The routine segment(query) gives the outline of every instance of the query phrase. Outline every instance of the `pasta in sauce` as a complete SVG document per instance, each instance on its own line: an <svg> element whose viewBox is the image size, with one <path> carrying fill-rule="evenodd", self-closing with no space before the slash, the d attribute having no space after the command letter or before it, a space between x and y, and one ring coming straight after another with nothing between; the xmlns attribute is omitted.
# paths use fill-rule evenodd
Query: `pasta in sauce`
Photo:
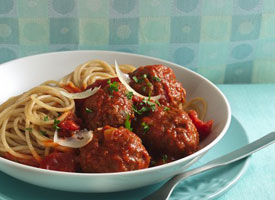
<svg viewBox="0 0 275 200"><path fill-rule="evenodd" d="M158 119L165 119L169 118L191 127L190 132L208 132L204 135L209 134L213 121L205 122L201 121L206 114L207 106L205 100L199 97L193 99L189 102L185 102L185 92L181 85L176 80L168 81L170 89L163 87L166 93L174 87L180 88L179 94L183 96L177 108L171 108L165 104L169 98L155 102L150 100L150 95L158 95L153 93L157 91L147 91L152 81L156 88L164 85L165 81L159 81L160 77L149 75L155 70L157 74L159 69L168 71L173 78L173 72L167 67L150 66L143 69L149 70L146 76L141 67L137 69L131 65L119 65L120 70L124 73L130 74L131 80L129 84L139 92L149 97L148 99L140 99L126 90L117 77L115 67L101 60L93 60L80 65L71 73L63 77L60 81L50 80L22 94L9 99L0 106L0 155L10 160L28 165L61 171L104 172L126 171L140 169L161 164L158 160L163 160L163 156L167 157L165 162L173 161L196 151L197 143L189 153L174 154L162 147L152 148L156 145L149 141L159 136L150 131L143 137L144 126ZM93 138L90 143L82 148L73 148L56 143L53 138L57 132L61 138L70 137L74 134L78 134L79 130L87 127L93 131ZM98 85L98 91L92 96L78 101L61 94L66 93L80 93ZM95 161L99 163L107 162L106 166L112 164L116 155L123 154L124 156L119 166L99 169L89 165L95 165ZM105 157L108 162L96 157L92 162L89 156L95 156L96 152L107 151L106 148L112 148L113 153ZM131 145L137 148L131 151L133 155L126 159L122 149L129 149ZM116 106L122 117L107 111L111 110L105 105ZM113 149L114 144L110 138L116 138L120 145ZM165 122L162 128L169 132L170 122ZM60 167L50 166L54 159L58 162ZM127 115L125 111L126 101L130 110ZM170 145L179 146L181 142L176 141ZM139 87L146 82L148 88ZM132 164L131 158L140 162ZM97 117L93 116L92 112L97 112ZM161 156L156 156L156 151L160 152ZM83 169L78 169L79 162ZM104 122L97 123L98 118ZM90 126L91 122L96 122L95 125ZM122 141L132 141L127 144ZM176 151L182 151L180 146ZM199 137L194 136L197 142ZM143 108L144 113L139 114ZM102 142L104 146L98 147ZM191 115L186 114L191 110ZM153 131L154 124L150 127ZM155 110L151 109L154 104ZM134 132L131 127L132 121ZM71 163L69 165L61 162ZM131 100L128 94L132 95ZM116 124L114 119L118 119ZM189 130L186 126L184 130ZM143 83L138 82L142 79ZM111 115L112 119L108 122ZM165 139L170 141L169 137Z"/></svg>

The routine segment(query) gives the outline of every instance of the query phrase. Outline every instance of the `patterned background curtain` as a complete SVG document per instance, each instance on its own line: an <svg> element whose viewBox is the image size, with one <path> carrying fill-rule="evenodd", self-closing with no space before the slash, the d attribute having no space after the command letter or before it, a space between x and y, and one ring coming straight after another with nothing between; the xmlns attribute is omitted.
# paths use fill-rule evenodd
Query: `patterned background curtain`
<svg viewBox="0 0 275 200"><path fill-rule="evenodd" d="M215 83L254 83L275 82L275 68L274 64L275 58L275 0L270 0L0 0L0 63L20 57L47 52L82 49L101 50L111 50L137 53L157 57L180 64L205 76Z"/></svg>

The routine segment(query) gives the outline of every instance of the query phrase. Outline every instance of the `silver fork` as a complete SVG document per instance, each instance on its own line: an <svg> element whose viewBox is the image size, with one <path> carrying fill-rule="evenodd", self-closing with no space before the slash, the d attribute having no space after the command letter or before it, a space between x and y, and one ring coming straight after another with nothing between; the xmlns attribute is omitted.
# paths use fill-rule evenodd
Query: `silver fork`
<svg viewBox="0 0 275 200"><path fill-rule="evenodd" d="M244 158L265 147L275 142L275 132L271 132L265 136L249 144L248 144L241 148L230 153L213 160L200 167L196 168L193 169L177 175L172 178L156 191L151 194L142 200L168 200L172 192L177 184L181 181L189 177L209 170L218 167L230 164Z"/></svg>

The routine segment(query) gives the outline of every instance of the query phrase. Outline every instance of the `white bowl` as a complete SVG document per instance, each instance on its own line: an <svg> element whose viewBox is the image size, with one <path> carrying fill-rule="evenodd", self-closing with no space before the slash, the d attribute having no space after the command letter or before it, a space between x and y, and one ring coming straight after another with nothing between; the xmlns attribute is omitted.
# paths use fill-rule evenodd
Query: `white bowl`
<svg viewBox="0 0 275 200"><path fill-rule="evenodd" d="M187 99L195 97L204 97L208 103L208 110L206 119L214 119L214 125L211 133L200 145L200 150L191 155L176 161L161 166L140 170L127 172L113 173L92 173L88 174L80 173L73 173L53 171L31 167L0 158L0 170L7 174L23 181L44 187L61 190L80 192L109 192L126 190L140 187L156 183L182 172L199 159L223 137L229 126L231 118L231 113L229 104L226 98L223 94L215 85L205 78L196 73L176 64L155 58L139 55L125 53L105 51L68 51L64 52L60 52L37 55L19 59L0 65L0 104L12 96L17 95L49 79L59 79L74 70L76 66L92 59L101 59L113 64L115 60L122 64L131 64L137 66L141 66L153 64L162 64L172 68L174 71L178 80L182 83L187 93Z"/></svg>

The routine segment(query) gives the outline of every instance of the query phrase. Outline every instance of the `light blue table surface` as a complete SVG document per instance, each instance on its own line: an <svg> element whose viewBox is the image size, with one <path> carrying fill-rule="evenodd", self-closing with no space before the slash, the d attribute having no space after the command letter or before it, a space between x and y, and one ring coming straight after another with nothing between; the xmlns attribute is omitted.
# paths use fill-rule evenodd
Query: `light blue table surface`
<svg viewBox="0 0 275 200"><path fill-rule="evenodd" d="M217 85L224 93L228 99L232 109L232 114L236 122L236 119L243 127L247 133L250 141L253 141L272 131L275 131L275 84L252 84L242 85L237 84L233 85ZM246 171L240 179L232 188L217 199L218 200L275 200L275 146L274 144L258 152L253 155L250 160ZM14 179L7 176L8 175L0 174L7 183L0 182L3 188L5 185L14 185L14 189L10 190L10 188L3 189L3 194L0 187L0 200L5 200L32 199L36 200L38 196L42 195L45 200L49 194L47 194L48 190L43 190L37 187L31 186L27 193L33 195L26 195L29 197L27 198L23 196L18 197L17 190L22 195L22 188L15 188L23 184L21 183ZM142 191L148 193L148 190ZM62 194L60 192L55 194ZM80 197L79 200L83 200Z"/></svg>
<svg viewBox="0 0 275 200"><path fill-rule="evenodd" d="M229 100L234 117L242 124L248 135L250 141L253 141L272 131L275 131L275 84L250 84L246 85L217 85L224 93ZM247 170L245 173L233 188L218 199L219 200L275 200L275 145L274 145L268 147L253 155Z"/></svg>

